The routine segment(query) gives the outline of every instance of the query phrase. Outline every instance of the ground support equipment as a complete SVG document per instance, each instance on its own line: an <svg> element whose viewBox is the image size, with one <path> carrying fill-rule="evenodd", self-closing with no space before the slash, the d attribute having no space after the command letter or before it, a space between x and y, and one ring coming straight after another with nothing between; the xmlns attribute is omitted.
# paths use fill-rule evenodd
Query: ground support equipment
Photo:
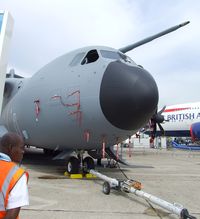
<svg viewBox="0 0 200 219"><path fill-rule="evenodd" d="M93 169L92 169L88 171L90 172L89 173L96 176L101 179L104 180L103 189L103 193L108 195L109 194L111 189L116 189L124 192L131 193L135 194L135 195L140 197L167 210L172 213L178 215L180 219L196 219L196 218L190 215L187 209L182 207L181 205L175 204L170 203L153 195L152 195L141 190L141 183L137 181L133 180L131 180L121 181L114 178L109 177L98 172Z"/></svg>

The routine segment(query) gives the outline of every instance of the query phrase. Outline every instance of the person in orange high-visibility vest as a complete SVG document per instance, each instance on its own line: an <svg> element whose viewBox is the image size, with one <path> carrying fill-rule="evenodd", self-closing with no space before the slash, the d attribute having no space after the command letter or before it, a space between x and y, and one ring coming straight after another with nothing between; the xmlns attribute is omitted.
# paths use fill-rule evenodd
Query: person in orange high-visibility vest
<svg viewBox="0 0 200 219"><path fill-rule="evenodd" d="M24 152L24 142L21 136L15 133L9 132L2 137L0 141L0 219L14 219L19 218L19 213L22 206L29 205L28 186L27 188L28 177L28 173L17 165L21 162Z"/></svg>

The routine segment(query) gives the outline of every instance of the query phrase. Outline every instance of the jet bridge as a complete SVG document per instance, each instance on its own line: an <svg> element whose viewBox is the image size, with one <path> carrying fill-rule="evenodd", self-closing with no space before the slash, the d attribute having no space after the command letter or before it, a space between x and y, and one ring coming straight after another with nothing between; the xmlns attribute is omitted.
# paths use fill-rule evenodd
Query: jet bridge
<svg viewBox="0 0 200 219"><path fill-rule="evenodd" d="M13 24L14 23L13 19L8 11L4 11L0 10L0 114L1 114L3 98L4 88L6 76L8 59L8 52L10 41L12 36Z"/></svg>

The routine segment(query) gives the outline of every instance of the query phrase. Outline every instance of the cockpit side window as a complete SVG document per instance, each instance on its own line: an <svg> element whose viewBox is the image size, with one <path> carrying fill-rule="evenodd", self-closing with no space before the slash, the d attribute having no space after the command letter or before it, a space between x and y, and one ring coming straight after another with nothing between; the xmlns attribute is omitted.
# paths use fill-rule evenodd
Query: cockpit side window
<svg viewBox="0 0 200 219"><path fill-rule="evenodd" d="M72 60L70 64L70 66L75 66L80 63L83 58L85 54L85 52L84 52L77 54Z"/></svg>
<svg viewBox="0 0 200 219"><path fill-rule="evenodd" d="M91 63L96 61L97 59L98 61L99 56L97 50L92 50L88 52L87 55L86 55L81 63L82 65Z"/></svg>

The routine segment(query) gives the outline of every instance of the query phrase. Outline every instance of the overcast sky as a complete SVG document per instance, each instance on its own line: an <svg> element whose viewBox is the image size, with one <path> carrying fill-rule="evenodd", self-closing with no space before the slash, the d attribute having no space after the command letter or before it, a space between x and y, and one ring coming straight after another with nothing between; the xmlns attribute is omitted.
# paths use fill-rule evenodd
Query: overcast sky
<svg viewBox="0 0 200 219"><path fill-rule="evenodd" d="M170 34L137 48L131 52L127 53L136 63L141 65L152 74L156 81L159 89L159 106L195 101L199 101L200 85L200 0L91 0L0 0L0 9L9 11L13 17L15 22L9 57L9 68L14 68L17 74L25 76L31 76L44 65L58 56L80 47L92 45L101 45L119 48L138 41L168 28L189 20L190 24Z"/></svg>

